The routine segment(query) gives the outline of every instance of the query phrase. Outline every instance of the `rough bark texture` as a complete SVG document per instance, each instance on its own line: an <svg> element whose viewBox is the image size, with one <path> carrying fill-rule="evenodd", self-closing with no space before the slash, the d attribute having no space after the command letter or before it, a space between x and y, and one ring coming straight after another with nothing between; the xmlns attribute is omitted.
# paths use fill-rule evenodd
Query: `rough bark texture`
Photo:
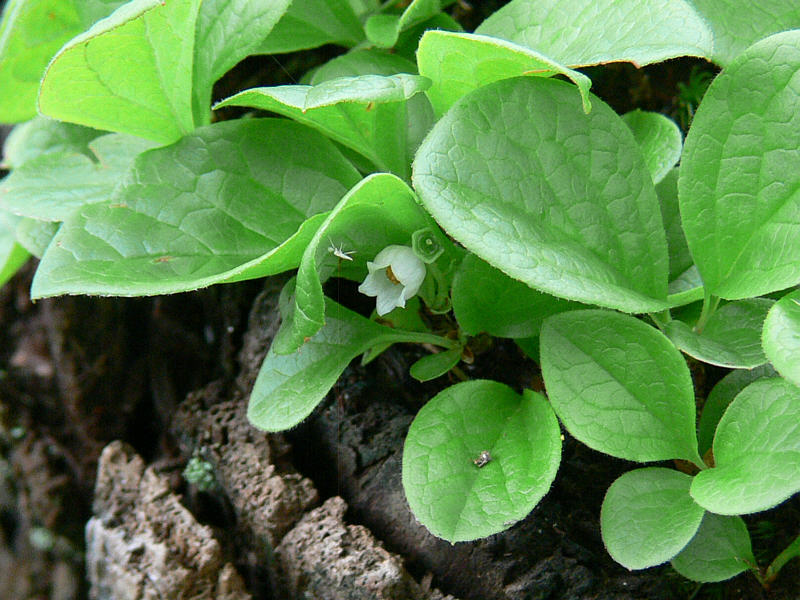
<svg viewBox="0 0 800 600"><path fill-rule="evenodd" d="M145 464L132 448L120 442L113 442L103 450L100 460L93 507L94 515L86 526L87 567L91 599L152 600L171 598L183 600L251 600L235 568L223 559L221 549L210 527L201 526L171 490L167 480Z"/></svg>

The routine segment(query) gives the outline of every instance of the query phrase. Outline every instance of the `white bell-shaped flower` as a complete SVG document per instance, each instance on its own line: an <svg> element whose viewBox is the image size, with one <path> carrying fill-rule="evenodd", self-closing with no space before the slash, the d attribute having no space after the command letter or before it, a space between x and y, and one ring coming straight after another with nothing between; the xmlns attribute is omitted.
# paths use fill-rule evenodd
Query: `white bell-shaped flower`
<svg viewBox="0 0 800 600"><path fill-rule="evenodd" d="M426 275L426 266L414 253L411 247L396 245L390 245L383 249L372 262L367 262L368 275L358 289L362 293L368 296L376 297L376 311L378 315L385 315L397 307L405 307L406 301L417 293Z"/></svg>

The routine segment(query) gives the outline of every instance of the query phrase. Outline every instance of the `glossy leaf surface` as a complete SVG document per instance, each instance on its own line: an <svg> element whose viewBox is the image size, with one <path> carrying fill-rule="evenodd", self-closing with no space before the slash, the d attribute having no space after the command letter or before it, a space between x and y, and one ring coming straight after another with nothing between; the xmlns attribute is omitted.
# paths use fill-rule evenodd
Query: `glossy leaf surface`
<svg viewBox="0 0 800 600"><path fill-rule="evenodd" d="M715 467L698 473L691 486L691 493L696 502L711 512L725 515L744 514L769 509L800 491L800 389L779 377L755 381L744 389L729 406L719 423L713 444Z"/></svg>
<svg viewBox="0 0 800 600"><path fill-rule="evenodd" d="M643 569L666 562L683 549L695 535L705 512L688 494L692 480L691 476L674 470L657 467L632 470L618 478L609 488L602 505L600 520L602 537L607 550L614 560L629 569Z"/></svg>
<svg viewBox="0 0 800 600"><path fill-rule="evenodd" d="M538 335L543 321L546 317L563 311L582 307L582 305L566 301L537 291L522 283L509 277L473 254L468 254L460 264L454 278L451 295L455 317L462 331L470 336L485 332L498 337L525 338Z"/></svg>
<svg viewBox="0 0 800 600"><path fill-rule="evenodd" d="M521 77L494 82L463 97L435 126L418 150L413 167L413 181L423 203L442 227L465 247L510 276L551 295L631 312L662 310L666 305L668 257L664 232L652 182L630 130L608 106L593 96L591 114L584 114L579 96L572 85L552 79Z"/></svg>
<svg viewBox="0 0 800 600"><path fill-rule="evenodd" d="M789 287L800 280L800 156L800 31L790 31L772 36L755 44L733 61L711 84L698 109L686 140L679 182L680 209L688 243L706 286L711 293L729 299L749 298Z"/></svg>
<svg viewBox="0 0 800 600"><path fill-rule="evenodd" d="M710 57L713 49L713 36L704 21L691 6L682 0L575 0L568 2L557 0L514 0L487 18L477 29L476 33L503 38L536 50L568 66L577 66L622 61L628 61L640 66L680 56Z"/></svg>
<svg viewBox="0 0 800 600"><path fill-rule="evenodd" d="M230 106L247 106L281 114L320 130L324 134L364 155L382 169L406 178L412 150L409 146L406 103L411 97L427 88L430 83L424 78L406 73L388 76L368 75L327 80L315 86L293 85L257 88L239 93L217 104L215 108Z"/></svg>
<svg viewBox="0 0 800 600"><path fill-rule="evenodd" d="M548 317L543 326L541 334L541 367L549 399L556 413L573 436L590 447L613 456L641 462L680 458L698 463L693 386L688 368L679 352L658 330L633 317L609 311L579 310Z"/></svg>
<svg viewBox="0 0 800 600"><path fill-rule="evenodd" d="M756 565L756 560L753 555L749 533L743 520L737 516L723 516L706 512L699 528L693 539L671 562L672 567L682 575L695 581L704 582L723 581L747 570L750 565Z"/></svg>
<svg viewBox="0 0 800 600"><path fill-rule="evenodd" d="M466 33L439 31L426 31L420 41L417 56L420 74L430 78L433 84L427 93L437 114L441 116L460 98L470 91L498 80L525 75L548 77L561 74L572 80L577 86L582 97L584 110L588 113L591 108L589 93L591 82L586 75L570 69L531 49L496 38Z"/></svg>
<svg viewBox="0 0 800 600"><path fill-rule="evenodd" d="M697 359L710 364L734 368L753 368L768 362L761 345L762 328L767 314L774 301L763 298L755 298L726 304L719 308L708 321L702 332L698 333L682 321L674 320L666 325L665 332L678 348Z"/></svg>
<svg viewBox="0 0 800 600"><path fill-rule="evenodd" d="M39 111L54 118L106 130L132 134L165 144L172 142L194 129L192 109L192 78L195 24L200 0L132 0L82 34L74 38L59 51L45 72L39 96Z"/></svg>
<svg viewBox="0 0 800 600"><path fill-rule="evenodd" d="M682 148L682 136L680 130L675 122L659 113L644 111L637 109L622 116L623 121L630 127L640 147L654 183L658 184L670 171L680 159Z"/></svg>
<svg viewBox="0 0 800 600"><path fill-rule="evenodd" d="M67 220L39 266L31 289L34 297L71 293L138 295L185 291L227 280L262 276L296 267L305 248L324 216L359 178L358 173L346 162L330 141L306 127L285 120L257 119L222 122L200 129L175 144L139 155L126 183L118 188L111 202L86 206Z"/></svg>
<svg viewBox="0 0 800 600"><path fill-rule="evenodd" d="M763 329L763 346L767 357L778 372L784 377L800 387L800 292L796 291L785 296L773 305L766 317Z"/></svg>
<svg viewBox="0 0 800 600"><path fill-rule="evenodd" d="M499 532L525 517L547 491L553 480L560 461L561 444L559 427L552 410L542 396L527 389L521 396L503 384L486 380L473 380L452 386L439 393L420 410L411 425L403 451L403 484L410 508L418 520L435 535L451 542L472 540Z"/></svg>

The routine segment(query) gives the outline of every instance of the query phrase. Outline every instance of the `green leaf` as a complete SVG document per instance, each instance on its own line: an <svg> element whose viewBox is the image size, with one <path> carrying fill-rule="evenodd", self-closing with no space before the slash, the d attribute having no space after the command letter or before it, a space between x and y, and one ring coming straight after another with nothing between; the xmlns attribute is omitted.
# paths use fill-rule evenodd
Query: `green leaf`
<svg viewBox="0 0 800 600"><path fill-rule="evenodd" d="M668 298L668 302L674 307L680 307L694 303L702 304L705 294L702 280L696 267L693 263L688 269L679 275L674 280L670 281L668 289L669 293Z"/></svg>
<svg viewBox="0 0 800 600"><path fill-rule="evenodd" d="M459 347L422 357L412 364L409 370L410 375L419 381L424 382L437 378L445 374L458 364L461 359L463 349Z"/></svg>
<svg viewBox="0 0 800 600"><path fill-rule="evenodd" d="M699 450L702 456L712 447L713 438L720 419L731 402L746 386L758 379L766 377L773 377L777 374L770 364L766 364L750 370L746 369L737 369L723 377L713 388L704 403L698 426L698 439Z"/></svg>
<svg viewBox="0 0 800 600"><path fill-rule="evenodd" d="M453 385L439 393L421 409L412 423L404 446L402 475L403 485L409 505L416 518L434 535L452 542L475 540L502 531L526 516L550 488L560 461L561 443L558 423L545 398L527 389L520 395L504 384L486 380L474 380Z"/></svg>
<svg viewBox="0 0 800 600"><path fill-rule="evenodd" d="M723 66L728 65L750 45L772 34L792 29L800 28L800 6L784 0L760 0L756 2L742 2L738 0L690 0L698 12L708 23L714 35L714 46L713 61Z"/></svg>
<svg viewBox="0 0 800 600"><path fill-rule="evenodd" d="M39 111L54 118L101 129L132 134L165 144L172 142L194 129L192 109L192 71L195 25L200 0L132 0L82 34L74 38L59 51L45 72L39 95Z"/></svg>
<svg viewBox="0 0 800 600"><path fill-rule="evenodd" d="M9 0L4 9L0 26L0 122L8 123L25 121L36 116L36 100L40 80L49 61L62 45L83 29L77 13L74 0Z"/></svg>
<svg viewBox="0 0 800 600"><path fill-rule="evenodd" d="M678 320L671 321L666 325L664 332L680 350L697 359L707 363L726 367L751 369L768 362L761 343L762 328L767 314L774 301L763 298L755 298L725 304L712 315L702 332L698 333L685 323Z"/></svg>
<svg viewBox="0 0 800 600"><path fill-rule="evenodd" d="M669 278L671 283L682 276L694 263L688 247L681 223L679 207L677 186L680 169L676 168L669 171L656 186L656 191L659 202L666 235L669 255ZM695 281L702 287L699 272ZM669 289L671 294L678 290ZM680 289L685 292L685 287ZM692 271L697 273L696 268Z"/></svg>
<svg viewBox="0 0 800 600"><path fill-rule="evenodd" d="M413 151L408 142L407 133L408 126L406 102L416 94L426 89L430 82L425 78L407 73L388 76L367 75L329 80L315 86L293 85L256 88L241 92L217 104L215 108L230 106L246 106L278 113L315 128L329 137L362 154L381 169L405 178L408 174L408 167Z"/></svg>
<svg viewBox="0 0 800 600"><path fill-rule="evenodd" d="M754 45L732 62L712 83L698 109L686 140L679 182L680 209L684 228L690 249L708 290L713 294L728 299L749 298L789 287L800 281L800 196L796 191L800 184L800 83L800 31L790 31L772 36Z"/></svg>
<svg viewBox="0 0 800 600"><path fill-rule="evenodd" d="M9 169L18 168L28 161L42 154L62 152L81 153L90 158L92 154L88 145L90 141L103 134L103 132L93 129L40 117L36 118L14 127L6 139L3 148L3 167Z"/></svg>
<svg viewBox="0 0 800 600"><path fill-rule="evenodd" d="M652 181L631 132L607 105L592 96L593 110L587 116L572 85L553 79L522 77L499 81L474 91L458 101L436 125L420 147L414 161L413 180L424 205L445 230L468 249L511 277L552 295L630 312L658 311L666 307L668 257L664 232Z"/></svg>
<svg viewBox="0 0 800 600"><path fill-rule="evenodd" d="M309 82L313 86L336 78L366 75L381 75L388 76L402 73L417 74L417 68L415 64L402 57L384 50L371 49L354 50L334 58L319 67L314 72Z"/></svg>
<svg viewBox="0 0 800 600"><path fill-rule="evenodd" d="M787 499L800 490L800 389L781 378L760 379L746 387L731 403L719 423L713 445L715 467L698 473L693 481L690 492L696 502L711 512L726 515L744 514L766 510Z"/></svg>
<svg viewBox="0 0 800 600"><path fill-rule="evenodd" d="M580 308L581 304L571 303L537 291L518 281L510 278L470 252L463 260L456 271L451 292L454 314L461 330L470 336L485 332L498 337L525 338L538 335L543 321L548 316L571 309Z"/></svg>
<svg viewBox="0 0 800 600"><path fill-rule="evenodd" d="M688 544L698 530L705 511L693 501L688 492L692 481L691 476L674 470L658 467L632 470L618 478L609 488L603 502L600 516L601 532L606 548L613 559L628 569L643 569L663 563L672 558Z"/></svg>
<svg viewBox="0 0 800 600"><path fill-rule="evenodd" d="M15 229L17 219L11 215L0 211L0 286L5 284L29 258L29 253L20 245L16 242Z"/></svg>
<svg viewBox="0 0 800 600"><path fill-rule="evenodd" d="M400 33L412 27L437 15L441 10L440 0L412 0L401 14L379 14L369 17L365 24L365 30L368 40L378 47L391 48L397 43Z"/></svg>
<svg viewBox="0 0 800 600"><path fill-rule="evenodd" d="M288 10L260 45L254 54L277 54L318 47L325 44L336 44L352 47L364 40L364 32L359 21L349 2L338 0L293 0Z"/></svg>
<svg viewBox="0 0 800 600"><path fill-rule="evenodd" d="M403 181L392 175L383 173L365 178L344 196L323 222L305 248L297 276L296 293L296 308L291 325L284 336L274 343L275 351L282 354L294 351L303 344L304 339L311 337L323 326L325 319L322 283L334 274L356 280L363 279L367 271L366 263L385 247L394 244L410 246L413 231L432 225L429 217L419 206L412 191ZM441 243L448 244L446 238L440 233ZM341 258L337 253L348 255L351 260Z"/></svg>
<svg viewBox="0 0 800 600"><path fill-rule="evenodd" d="M76 4L76 9L84 29L88 29L99 20L106 17L129 0L78 0Z"/></svg>
<svg viewBox="0 0 800 600"><path fill-rule="evenodd" d="M682 136L680 130L675 122L661 114L637 109L623 115L622 119L630 128L642 151L646 164L655 184L659 184L676 164L680 158L682 149Z"/></svg>
<svg viewBox="0 0 800 600"><path fill-rule="evenodd" d="M39 220L28 218L23 218L18 222L15 232L17 242L31 254L39 258L41 258L60 227L60 223Z"/></svg>
<svg viewBox="0 0 800 600"><path fill-rule="evenodd" d="M329 141L313 130L286 120L254 119L223 122L202 128L170 146L149 151L138 157L127 179L108 203L88 205L67 219L39 265L32 287L33 298L69 293L88 293L125 296L185 291L223 281L259 277L297 267L304 249L325 217L319 214L331 209L360 177Z"/></svg>
<svg viewBox="0 0 800 600"><path fill-rule="evenodd" d="M713 50L713 36L704 21L691 6L682 0L576 0L566 3L556 0L513 0L508 4L494 13L476 29L476 33L502 38L536 50L567 66L582 66L609 62L628 61L640 66L680 56L710 57Z"/></svg>
<svg viewBox="0 0 800 600"><path fill-rule="evenodd" d="M89 148L94 154L94 161L84 155L71 152L47 153L30 160L14 171L0 183L0 207L15 214L45 221L63 221L77 209L86 204L108 201L118 183L124 178L137 155L153 147L153 142L123 134L111 134L94 139L89 144Z"/></svg>
<svg viewBox="0 0 800 600"><path fill-rule="evenodd" d="M589 95L591 80L582 73L572 70L533 50L499 39L474 34L438 31L428 31L421 38L417 55L420 74L430 78L434 82L427 94L437 115L441 116L460 98L476 88L503 79L525 75L548 77L560 74L572 80L577 86L582 99L584 112L592 110Z"/></svg>
<svg viewBox="0 0 800 600"><path fill-rule="evenodd" d="M695 433L695 408L692 381L687 365L670 341L654 328L631 316L600 310L581 310L562 313L546 319L541 332L541 367L549 399L556 413L573 436L590 447L613 456L640 462L673 459L684 459L700 464Z"/></svg>
<svg viewBox="0 0 800 600"><path fill-rule="evenodd" d="M351 360L373 346L398 342L436 342L437 336L391 329L377 324L337 304L326 298L326 312L328 316L324 327L299 350L291 354L278 355L270 348L257 377L248 406L248 418L255 427L267 431L281 431L295 426L308 416L332 387L341 373Z"/></svg>
<svg viewBox="0 0 800 600"><path fill-rule="evenodd" d="M764 323L763 334L763 347L767 357L781 375L796 385L800 386L800 291L794 291L776 302L769 311Z"/></svg>
<svg viewBox="0 0 800 600"><path fill-rule="evenodd" d="M671 561L672 567L679 573L689 579L700 582L715 582L729 579L755 565L757 561L753 555L749 533L743 520L737 516L722 516L706 512L694 539Z"/></svg>
<svg viewBox="0 0 800 600"><path fill-rule="evenodd" d="M293 0L274 0L264 1L242 0L202 0L197 18L194 51L194 90L196 123L206 125L209 121L212 87L215 82L244 58L256 52L260 45L287 10Z"/></svg>

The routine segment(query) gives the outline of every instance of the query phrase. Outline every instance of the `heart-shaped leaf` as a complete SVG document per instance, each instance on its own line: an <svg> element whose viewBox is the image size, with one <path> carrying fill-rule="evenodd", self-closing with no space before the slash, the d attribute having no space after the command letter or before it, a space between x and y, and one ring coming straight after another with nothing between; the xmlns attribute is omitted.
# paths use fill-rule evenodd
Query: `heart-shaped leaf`
<svg viewBox="0 0 800 600"><path fill-rule="evenodd" d="M424 205L445 230L468 249L508 275L552 295L630 312L655 311L666 308L668 258L664 231L652 181L630 130L608 106L592 96L593 110L587 116L572 85L550 78L522 77L499 81L478 89L463 97L435 126L418 150L413 169L413 181Z"/></svg>
<svg viewBox="0 0 800 600"><path fill-rule="evenodd" d="M470 91L498 80L525 75L548 77L560 74L566 76L575 83L582 97L584 110L588 113L591 108L589 93L591 81L586 75L570 69L531 49L497 38L465 33L432 30L425 33L419 43L417 58L420 74L430 78L433 84L427 93L437 115L441 116L460 98Z"/></svg>
<svg viewBox="0 0 800 600"><path fill-rule="evenodd" d="M690 5L682 0L572 0L568 3L558 0L514 0L494 13L477 28L476 33L502 38L536 50L568 66L576 66L623 61L628 61L640 66L680 56L711 57L713 49L713 37L705 22Z"/></svg>
<svg viewBox="0 0 800 600"><path fill-rule="evenodd" d="M689 247L708 291L723 298L736 299L758 296L789 287L800 281L800 196L796 193L800 180L800 31L790 31L772 36L753 45L731 63L711 84L696 113L685 144L679 182L680 211Z"/></svg>
<svg viewBox="0 0 800 600"><path fill-rule="evenodd" d="M698 333L685 323L675 319L666 325L665 332L678 348L693 357L710 364L734 368L753 368L768 362L761 345L762 328L767 314L774 301L762 297L727 303L717 310L707 322L702 332Z"/></svg>
<svg viewBox="0 0 800 600"><path fill-rule="evenodd" d="M421 409L411 424L403 452L403 485L410 508L416 517L433 534L451 542L472 540L499 532L525 517L551 486L560 461L561 443L558 423L546 400L540 395L527 389L521 396L504 384L486 380L474 380L457 384L440 392Z"/></svg>
<svg viewBox="0 0 800 600"><path fill-rule="evenodd" d="M759 379L744 389L729 406L719 423L713 445L715 467L696 474L690 492L696 502L711 512L726 515L744 514L769 509L800 491L800 388L780 378Z"/></svg>
<svg viewBox="0 0 800 600"><path fill-rule="evenodd" d="M541 365L548 396L556 413L573 436L590 447L613 456L641 462L671 459L684 459L700 464L695 433L695 408L692 381L685 361L669 340L656 329L631 316L600 310L580 310L558 314L545 320L541 333Z"/></svg>
<svg viewBox="0 0 800 600"><path fill-rule="evenodd" d="M716 582L731 578L756 564L756 560L753 554L749 533L743 520L737 516L723 516L706 512L695 536L681 552L672 559L671 564L676 571L685 577L700 582Z"/></svg>
<svg viewBox="0 0 800 600"><path fill-rule="evenodd" d="M765 320L763 330L763 346L767 357L778 372L784 377L800 387L800 291L795 291L785 296L773 305L769 311Z"/></svg>
<svg viewBox="0 0 800 600"><path fill-rule="evenodd" d="M82 34L69 41L52 60L44 75L39 95L39 109L41 113L58 119L106 130L132 134L165 144L172 142L194 129L192 109L192 77L195 25L200 0L132 0Z"/></svg>
<svg viewBox="0 0 800 600"><path fill-rule="evenodd" d="M31 289L34 297L73 293L136 295L185 291L223 281L263 276L296 267L306 246L325 216L318 213L330 210L360 177L329 140L307 127L281 119L254 119L222 122L202 128L173 145L148 151L138 157L126 182L118 188L110 202L85 206L67 219L40 264Z"/></svg>
<svg viewBox="0 0 800 600"><path fill-rule="evenodd" d="M688 494L692 480L691 476L674 470L657 467L632 470L618 478L609 488L603 502L600 517L602 538L609 554L619 563L629 569L643 569L666 562L678 554L692 539L697 531L705 512Z"/></svg>

